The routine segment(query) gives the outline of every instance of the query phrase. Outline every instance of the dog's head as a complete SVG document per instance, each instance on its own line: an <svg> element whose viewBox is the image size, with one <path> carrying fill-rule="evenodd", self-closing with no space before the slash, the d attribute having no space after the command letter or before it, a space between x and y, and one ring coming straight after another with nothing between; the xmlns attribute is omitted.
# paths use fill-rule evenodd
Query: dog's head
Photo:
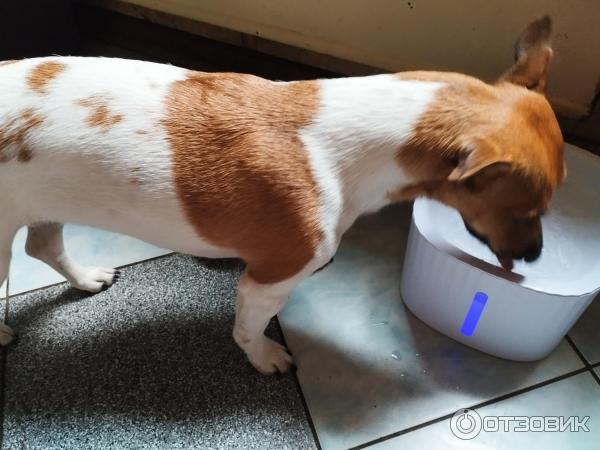
<svg viewBox="0 0 600 450"><path fill-rule="evenodd" d="M563 141L560 129L552 109L544 95L552 52L549 44L551 27L550 19L546 16L531 23L519 37L516 47L516 62L495 84L487 84L466 76L451 75L437 102L422 119L416 134L420 139L413 142L419 151L407 152L405 158L418 154L425 162L419 166L421 173L437 173L435 181L415 185L417 195L425 194L456 208L461 214L468 230L492 249L505 268L510 269L515 258L533 261L539 257L542 247L541 215L545 212L553 192L566 175L563 159Z"/></svg>
<svg viewBox="0 0 600 450"><path fill-rule="evenodd" d="M511 270L513 260L523 259L528 262L535 261L541 254L543 242L541 219L546 210L555 185L552 181L545 179L535 172L528 173L522 169L515 169L513 162L497 161L477 170L475 174L462 176L462 166L450 176L457 181L450 181L448 188L440 192L439 199L455 207L461 213L467 230L490 248L496 255L504 268Z"/></svg>

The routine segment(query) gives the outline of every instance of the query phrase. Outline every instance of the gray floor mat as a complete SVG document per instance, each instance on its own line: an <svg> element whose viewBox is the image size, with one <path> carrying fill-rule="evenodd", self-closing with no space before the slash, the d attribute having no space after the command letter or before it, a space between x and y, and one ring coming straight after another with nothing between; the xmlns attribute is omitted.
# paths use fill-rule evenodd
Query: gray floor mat
<svg viewBox="0 0 600 450"><path fill-rule="evenodd" d="M204 448L309 449L315 446L295 380L291 374L281 377L264 377L254 371L231 338L234 310L235 283L241 271L240 262L203 260L180 255L172 255L125 268L121 280L106 292L89 296L63 285L47 288L12 299L9 322L20 334L19 341L8 350L6 363L3 447L8 449L35 448L195 449ZM281 340L276 324L272 322L267 333Z"/></svg>

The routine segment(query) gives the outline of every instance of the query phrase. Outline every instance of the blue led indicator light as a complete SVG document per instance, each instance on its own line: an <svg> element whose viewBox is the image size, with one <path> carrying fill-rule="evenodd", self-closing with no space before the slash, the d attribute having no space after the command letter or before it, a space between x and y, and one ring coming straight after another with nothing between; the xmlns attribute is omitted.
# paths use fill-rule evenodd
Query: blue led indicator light
<svg viewBox="0 0 600 450"><path fill-rule="evenodd" d="M461 329L461 333L466 336L472 336L478 323L487 302L488 298L487 294L480 292L476 292L474 296L470 307L463 322Z"/></svg>

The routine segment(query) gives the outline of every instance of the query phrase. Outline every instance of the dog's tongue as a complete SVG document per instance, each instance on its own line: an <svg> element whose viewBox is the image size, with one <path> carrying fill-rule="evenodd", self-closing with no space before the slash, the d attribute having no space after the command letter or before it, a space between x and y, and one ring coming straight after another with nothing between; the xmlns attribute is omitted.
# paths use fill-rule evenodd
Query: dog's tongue
<svg viewBox="0 0 600 450"><path fill-rule="evenodd" d="M499 261L501 265L504 269L508 271L512 271L513 267L514 267L513 260L509 258L499 258Z"/></svg>

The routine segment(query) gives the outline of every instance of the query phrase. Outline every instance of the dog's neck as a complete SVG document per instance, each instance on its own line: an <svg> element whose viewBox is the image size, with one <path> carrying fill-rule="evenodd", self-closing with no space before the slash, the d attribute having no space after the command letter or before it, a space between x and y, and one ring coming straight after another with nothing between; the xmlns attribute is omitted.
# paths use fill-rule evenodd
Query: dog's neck
<svg viewBox="0 0 600 450"><path fill-rule="evenodd" d="M313 150L313 160L338 176L341 184L338 188L342 194L342 228L347 227L361 214L376 210L394 200L389 194L415 182L402 169L396 157L398 152L411 136L420 117L434 98L436 91L444 84L436 81L403 80L393 75L373 76L320 81L320 109L313 123L301 132L303 138Z"/></svg>

